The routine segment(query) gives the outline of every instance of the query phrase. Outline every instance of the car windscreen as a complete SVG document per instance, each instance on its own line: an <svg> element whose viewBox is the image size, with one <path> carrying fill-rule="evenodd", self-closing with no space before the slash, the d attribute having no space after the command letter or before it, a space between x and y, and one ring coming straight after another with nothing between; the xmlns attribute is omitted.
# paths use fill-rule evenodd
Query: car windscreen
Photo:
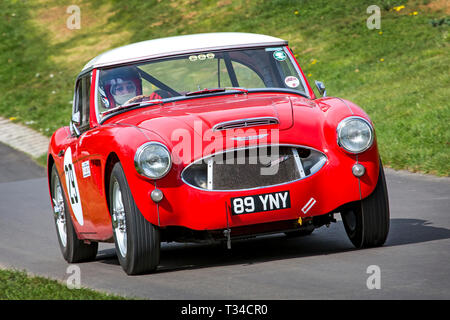
<svg viewBox="0 0 450 320"><path fill-rule="evenodd" d="M175 57L156 59L142 63L99 70L98 93L98 115L102 116L127 105L149 101L154 101L177 98L182 99L192 94L213 94L229 88L262 89L269 89L274 88L295 90L302 94L307 96L304 80L296 65L290 52L284 47L269 47L265 48L225 50L219 51L206 51L175 56Z"/></svg>

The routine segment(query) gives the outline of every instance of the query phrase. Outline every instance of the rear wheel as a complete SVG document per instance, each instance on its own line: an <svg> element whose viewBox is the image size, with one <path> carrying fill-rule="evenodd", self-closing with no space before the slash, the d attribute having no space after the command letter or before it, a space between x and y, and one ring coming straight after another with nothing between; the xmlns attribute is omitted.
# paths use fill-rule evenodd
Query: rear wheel
<svg viewBox="0 0 450 320"><path fill-rule="evenodd" d="M390 220L390 216L388 199L388 195L383 167L380 161L380 169L378 181L375 189L372 194L359 202L359 204L341 213L343 222L347 235L355 247L361 248L381 246L385 243L389 230Z"/></svg>
<svg viewBox="0 0 450 320"><path fill-rule="evenodd" d="M130 275L146 273L154 271L159 263L160 255L160 237L159 230L144 218L138 209L134 201L121 164L119 162L114 165L111 174L109 188L109 206L112 219L113 231L117 256L120 264L126 273Z"/></svg>
<svg viewBox="0 0 450 320"><path fill-rule="evenodd" d="M78 240L69 211L59 175L54 164L51 171L51 187L50 185L54 217L55 223L60 249L65 260L70 263L75 263L94 260L97 254L98 248L98 243L94 242L87 244L82 240Z"/></svg>

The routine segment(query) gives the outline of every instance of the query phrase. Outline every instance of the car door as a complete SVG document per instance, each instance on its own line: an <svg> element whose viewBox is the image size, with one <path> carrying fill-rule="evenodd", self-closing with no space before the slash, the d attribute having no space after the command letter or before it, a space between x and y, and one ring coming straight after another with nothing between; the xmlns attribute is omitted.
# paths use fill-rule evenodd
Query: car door
<svg viewBox="0 0 450 320"><path fill-rule="evenodd" d="M73 108L71 126L72 135L69 139L67 148L64 154L64 170L68 195L68 199L74 215L74 220L78 235L80 239L94 239L96 233L95 226L92 222L92 208L91 187L86 180L90 176L87 176L86 159L89 157L82 151L83 140L91 129L89 121L89 116L90 105L89 101L91 82L91 73L80 77L76 82Z"/></svg>
<svg viewBox="0 0 450 320"><path fill-rule="evenodd" d="M97 121L91 121L90 116L95 117L95 113L90 109L95 109L95 99L91 98L95 96L95 72L84 76L80 80L80 91L78 108L80 120L76 127L79 131L79 135L76 142L76 161L77 175L82 207L86 222L85 230L83 230L83 235L86 239L99 240L105 240L111 237L112 233L111 222L105 195L103 178L104 164L106 160L102 156L105 147L104 142L101 136L101 126L96 125Z"/></svg>
<svg viewBox="0 0 450 320"><path fill-rule="evenodd" d="M66 139L65 146L65 150L62 150L61 155L63 155L63 166L64 178L63 178L67 196L67 200L73 214L72 219L75 228L79 236L89 228L86 217L86 211L82 202L79 182L79 167L77 162L78 154L78 144L80 133L82 126L81 120L82 122L81 114L82 110L81 106L82 102L82 81L78 79L75 86L75 90L73 104L72 116L70 124L70 128L71 134Z"/></svg>

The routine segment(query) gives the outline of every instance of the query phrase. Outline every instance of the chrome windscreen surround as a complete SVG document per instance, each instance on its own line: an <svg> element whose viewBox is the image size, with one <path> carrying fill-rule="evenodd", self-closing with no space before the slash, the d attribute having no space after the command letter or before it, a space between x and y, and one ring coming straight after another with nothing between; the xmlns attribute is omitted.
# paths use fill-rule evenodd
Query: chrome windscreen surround
<svg viewBox="0 0 450 320"><path fill-rule="evenodd" d="M220 131L224 130L242 128L258 126L271 125L279 124L279 120L277 118L273 117L256 117L258 118L253 118L241 119L223 122L217 124L212 127L213 131Z"/></svg>
<svg viewBox="0 0 450 320"><path fill-rule="evenodd" d="M193 188L206 191L218 191L225 192L249 190L277 186L308 178L318 172L328 162L325 154L313 148L295 145L260 145L222 151L195 161L184 168L181 174L182 181Z"/></svg>

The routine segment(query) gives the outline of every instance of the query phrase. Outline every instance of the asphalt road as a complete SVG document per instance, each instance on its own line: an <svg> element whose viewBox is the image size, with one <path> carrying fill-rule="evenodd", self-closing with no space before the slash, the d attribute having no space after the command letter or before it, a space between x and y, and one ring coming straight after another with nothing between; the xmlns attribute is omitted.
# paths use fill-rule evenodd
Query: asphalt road
<svg viewBox="0 0 450 320"><path fill-rule="evenodd" d="M95 262L78 264L81 271L81 285L127 296L157 299L377 299L450 299L450 179L411 174L386 169L391 212L391 228L385 247L357 251L347 238L341 221L317 230L310 237L289 239L281 234L233 242L231 252L214 245L184 244L162 244L161 263L156 273L139 276L127 276L120 267L111 244L102 244ZM71 274L66 272L68 265L63 259L58 247L56 231L53 223L45 171L22 154L0 144L0 266L26 270L32 273L66 281ZM373 265L380 267L380 289L368 289L366 282L371 274L367 273L368 267Z"/></svg>

